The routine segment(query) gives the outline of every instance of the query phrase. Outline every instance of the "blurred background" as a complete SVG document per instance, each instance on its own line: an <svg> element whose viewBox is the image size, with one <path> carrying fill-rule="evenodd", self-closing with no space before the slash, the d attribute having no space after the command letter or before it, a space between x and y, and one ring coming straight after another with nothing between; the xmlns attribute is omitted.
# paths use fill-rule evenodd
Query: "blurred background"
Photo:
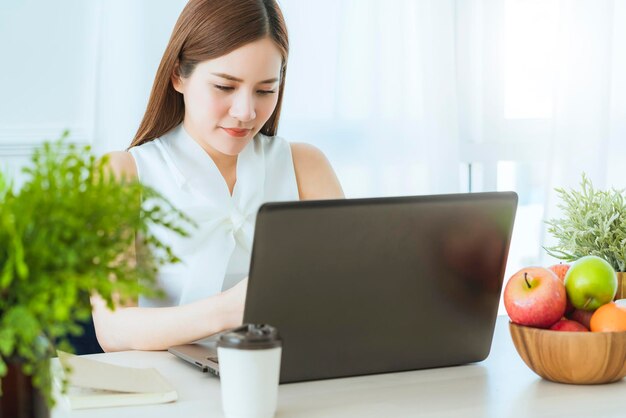
<svg viewBox="0 0 626 418"><path fill-rule="evenodd" d="M279 135L290 141L309 142L322 149L332 163L348 197L361 197L513 190L519 194L520 202L505 279L523 266L553 264L542 247L551 243L543 221L559 215L554 187L577 187L584 171L598 188L626 188L626 0L282 0L281 4L288 25L291 47ZM91 144L98 155L128 147L144 112L155 73L176 20L186 0L3 0L0 4L0 167L20 182L19 167L26 163L33 148L46 139L57 139L64 129L70 129L73 142Z"/></svg>

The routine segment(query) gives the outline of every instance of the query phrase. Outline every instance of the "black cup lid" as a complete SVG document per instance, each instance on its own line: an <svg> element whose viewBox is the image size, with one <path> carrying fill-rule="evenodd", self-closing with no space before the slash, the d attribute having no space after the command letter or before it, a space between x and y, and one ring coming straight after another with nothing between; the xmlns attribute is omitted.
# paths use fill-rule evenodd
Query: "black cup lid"
<svg viewBox="0 0 626 418"><path fill-rule="evenodd" d="M241 349L263 349L279 347L282 345L277 329L267 324L245 324L240 327L235 328L221 335L218 341L218 347Z"/></svg>

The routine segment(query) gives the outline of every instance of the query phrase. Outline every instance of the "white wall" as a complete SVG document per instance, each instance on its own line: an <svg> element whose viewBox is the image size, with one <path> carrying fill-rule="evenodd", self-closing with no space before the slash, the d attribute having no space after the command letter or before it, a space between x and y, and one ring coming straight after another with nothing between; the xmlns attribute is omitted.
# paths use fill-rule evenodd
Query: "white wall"
<svg viewBox="0 0 626 418"><path fill-rule="evenodd" d="M11 1L0 2L0 166L15 176L19 185L18 168L26 163L34 147L44 141L58 138L64 129L70 129L72 142L95 144L96 153L125 149L130 143L145 109L153 78L177 17L186 2L182 0L89 0L64 0L51 2L43 0Z"/></svg>
<svg viewBox="0 0 626 418"><path fill-rule="evenodd" d="M0 166L7 167L13 172L26 161L34 146L46 139L58 138L66 127L72 130L74 141L87 142L92 138L94 125L95 71L96 49L94 45L97 28L96 3L76 1L52 2L26 0L17 2L3 2L0 6Z"/></svg>

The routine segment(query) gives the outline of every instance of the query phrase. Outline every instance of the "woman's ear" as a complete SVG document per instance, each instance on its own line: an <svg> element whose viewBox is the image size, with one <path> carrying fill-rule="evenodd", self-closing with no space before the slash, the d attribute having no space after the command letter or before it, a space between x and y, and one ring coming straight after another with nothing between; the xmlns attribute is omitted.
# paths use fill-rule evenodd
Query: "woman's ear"
<svg viewBox="0 0 626 418"><path fill-rule="evenodd" d="M182 94L183 92L183 81L181 76L180 75L180 70L179 61L177 60L174 67L173 71L171 75L171 81L173 86L176 91Z"/></svg>

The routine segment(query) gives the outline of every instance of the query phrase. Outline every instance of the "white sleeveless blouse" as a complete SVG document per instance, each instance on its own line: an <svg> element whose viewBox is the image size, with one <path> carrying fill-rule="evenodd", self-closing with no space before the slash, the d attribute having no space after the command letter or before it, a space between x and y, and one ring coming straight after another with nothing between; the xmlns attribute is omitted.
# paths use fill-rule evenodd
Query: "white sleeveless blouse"
<svg viewBox="0 0 626 418"><path fill-rule="evenodd" d="M261 204L271 201L289 201L298 200L298 190L289 143L280 137L268 137L258 133L238 156L236 182L232 196L223 177L209 155L194 141L181 124L159 138L129 150L136 163L139 181L157 190L175 206L193 219L197 224L188 237L183 237L159 227L153 227L152 232L163 242L171 246L173 253L181 259L181 263L162 265L158 275L158 284L167 296L163 299L151 299L140 297L138 306L147 307L175 306L189 303L216 294L233 285L248 274L256 214Z"/></svg>

